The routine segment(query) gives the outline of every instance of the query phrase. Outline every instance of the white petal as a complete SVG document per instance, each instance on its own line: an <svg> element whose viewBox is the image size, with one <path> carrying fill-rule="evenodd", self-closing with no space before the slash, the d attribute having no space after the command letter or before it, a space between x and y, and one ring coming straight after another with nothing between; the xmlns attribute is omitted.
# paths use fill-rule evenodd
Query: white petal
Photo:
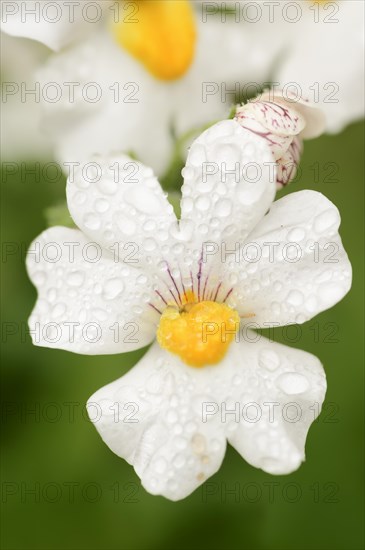
<svg viewBox="0 0 365 550"><path fill-rule="evenodd" d="M29 276L38 291L38 299L29 321L32 338L35 345L66 350L84 354L108 354L124 352L140 348L151 342L155 335L156 314L148 303L152 294L151 283L147 277L132 266L127 266L117 261L113 256L85 237L80 231L61 227L54 227L42 233L32 244L28 252L27 265Z"/></svg>
<svg viewBox="0 0 365 550"><path fill-rule="evenodd" d="M118 455L124 458L133 465L145 488L152 494L160 494L172 500L178 500L186 497L219 469L224 456L226 444L223 427L216 422L202 423L202 402L217 401L210 393L211 376L214 367L195 369L184 364L175 356L163 351L156 342L137 365L123 377L97 391L88 401L89 414L105 443Z"/></svg>
<svg viewBox="0 0 365 550"><path fill-rule="evenodd" d="M75 170L75 178L69 177L67 185L67 199L70 212L76 224L91 238L107 249L114 250L117 246L117 252L122 260L133 264L138 267L146 265L151 269L163 259L162 247L168 243L170 226L176 223L176 216L152 170L126 156L118 155L107 157L96 157L89 160L95 165L86 171L87 164L83 164Z"/></svg>
<svg viewBox="0 0 365 550"><path fill-rule="evenodd" d="M81 5L76 5L70 12L70 2L59 1L51 3L27 0L25 1L18 0L13 2L4 2L1 29L9 35L33 39L44 44L54 50L58 50L68 44L72 41L78 39L87 33L95 31L96 23L91 23L91 19L97 15L96 11L92 16L91 11L84 16ZM100 18L106 5L100 4Z"/></svg>
<svg viewBox="0 0 365 550"><path fill-rule="evenodd" d="M325 131L326 123L325 114L319 106L302 96L302 93L297 94L289 88L285 92L282 90L271 90L266 92L259 97L260 102L263 101L272 102L283 105L298 112L299 116L304 119L305 125L300 134L301 138L306 139L314 138L320 136Z"/></svg>
<svg viewBox="0 0 365 550"><path fill-rule="evenodd" d="M336 304L350 290L352 277L351 266L338 233L340 218L338 210L328 199L318 192L306 190L291 194L273 203L269 212L256 227L242 247L240 253L226 262L226 275L235 287L227 303L233 307L237 307L242 315L254 315L250 320L258 326L264 327L294 323L302 323Z"/></svg>
<svg viewBox="0 0 365 550"><path fill-rule="evenodd" d="M237 383L237 387L232 390L232 402L240 403L239 412L239 422L232 422L233 415L226 415L231 421L233 431L228 440L250 464L272 474L287 474L297 469L305 458L304 446L309 428L319 413L325 396L326 388L325 373L319 360L311 354L270 341L257 334L246 332L247 340L231 346L230 359L235 360Z"/></svg>
<svg viewBox="0 0 365 550"><path fill-rule="evenodd" d="M197 244L208 240L218 243L225 241L227 245L245 238L250 231L267 210L275 196L276 168L269 148L265 140L244 129L235 120L226 120L216 124L204 132L192 144L183 173L184 183L182 188L181 219L183 223L188 221L194 224L194 239Z"/></svg>
<svg viewBox="0 0 365 550"><path fill-rule="evenodd" d="M133 465L145 488L153 494L160 494L172 500L183 499L218 470L223 460L226 437L249 462L272 473L285 473L297 468L304 457L304 446L306 434L311 423L320 410L326 389L325 377L319 361L312 355L277 344L270 343L267 339L248 331L246 341L232 344L221 364L197 369L184 364L175 356L164 351L155 343L137 365L128 374L97 391L88 401L89 414L105 443L118 455ZM255 423L245 420L251 413L250 404L255 403L262 411L262 419ZM296 423L291 422L293 414L293 400L301 407L302 419ZM273 408L275 402L273 422L266 414Z"/></svg>

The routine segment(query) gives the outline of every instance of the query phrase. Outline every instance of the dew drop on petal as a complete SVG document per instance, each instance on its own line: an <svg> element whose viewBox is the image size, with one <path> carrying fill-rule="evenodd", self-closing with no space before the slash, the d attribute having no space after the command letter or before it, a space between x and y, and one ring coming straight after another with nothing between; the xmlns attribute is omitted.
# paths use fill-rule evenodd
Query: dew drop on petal
<svg viewBox="0 0 365 550"><path fill-rule="evenodd" d="M200 211L206 211L209 209L210 205L210 198L207 196L200 196L196 201L196 208Z"/></svg>
<svg viewBox="0 0 365 550"><path fill-rule="evenodd" d="M304 375L294 372L289 372L283 374L279 376L276 382L279 388L285 393L289 395L301 394L307 391L310 385L308 379Z"/></svg>
<svg viewBox="0 0 365 550"><path fill-rule="evenodd" d="M79 205L80 206L84 204L86 200L86 194L81 192L79 192L75 194L74 199L75 204Z"/></svg>
<svg viewBox="0 0 365 550"><path fill-rule="evenodd" d="M259 358L259 364L261 367L266 369L270 371L273 371L277 369L280 363L280 361L279 357L276 352L268 348L264 348L264 349L260 351Z"/></svg>
<svg viewBox="0 0 365 550"><path fill-rule="evenodd" d="M100 226L100 220L96 215L92 213L89 213L84 216L84 224L87 229L93 230L97 230Z"/></svg>
<svg viewBox="0 0 365 550"><path fill-rule="evenodd" d="M37 272L32 275L33 282L37 285L42 285L44 284L46 280L46 276L44 272L40 271Z"/></svg>
<svg viewBox="0 0 365 550"><path fill-rule="evenodd" d="M112 179L108 178L102 178L98 181L97 185L101 193L108 195L113 195L117 192L118 188L118 184Z"/></svg>
<svg viewBox="0 0 365 550"><path fill-rule="evenodd" d="M67 283L71 286L77 287L82 285L82 284L84 280L84 274L80 271L74 271L70 273L67 278Z"/></svg>
<svg viewBox="0 0 365 550"><path fill-rule="evenodd" d="M156 196L151 189L144 185L140 185L129 190L125 198L126 202L135 208L139 211L146 214L154 215L158 215L161 211L161 202Z"/></svg>
<svg viewBox="0 0 365 550"><path fill-rule="evenodd" d="M223 199L225 200L221 200L217 203L214 211L216 216L222 217L226 217L230 215L232 211L232 202L227 199Z"/></svg>
<svg viewBox="0 0 365 550"><path fill-rule="evenodd" d="M144 248L146 252L151 252L156 249L157 245L156 241L152 238L146 238L144 242Z"/></svg>
<svg viewBox="0 0 365 550"><path fill-rule="evenodd" d="M292 290L288 295L286 301L290 304L294 306L299 306L303 303L304 299L304 296L302 292L297 290Z"/></svg>
<svg viewBox="0 0 365 550"><path fill-rule="evenodd" d="M124 284L122 280L118 278L114 278L106 281L105 285L104 283L103 295L105 299L110 300L117 298L122 292L124 288Z"/></svg>
<svg viewBox="0 0 365 550"><path fill-rule="evenodd" d="M167 461L163 458L158 458L154 463L153 465L154 469L157 474L162 474L166 471L167 465Z"/></svg>
<svg viewBox="0 0 365 550"><path fill-rule="evenodd" d="M148 280L146 276L142 274L143 275L140 275L137 279L137 283L141 285L145 285L146 284Z"/></svg>
<svg viewBox="0 0 365 550"><path fill-rule="evenodd" d="M302 228L295 228L291 230L290 230L287 237L289 242L298 242L302 241L305 237L306 233L304 229Z"/></svg>
<svg viewBox="0 0 365 550"><path fill-rule="evenodd" d="M122 233L128 236L135 234L137 227L135 222L125 217L120 213L118 217L118 219L117 223L118 227Z"/></svg>
<svg viewBox="0 0 365 550"><path fill-rule="evenodd" d="M97 212L102 213L106 212L109 208L109 203L106 199L100 198L101 199L97 199L94 204L94 207Z"/></svg>

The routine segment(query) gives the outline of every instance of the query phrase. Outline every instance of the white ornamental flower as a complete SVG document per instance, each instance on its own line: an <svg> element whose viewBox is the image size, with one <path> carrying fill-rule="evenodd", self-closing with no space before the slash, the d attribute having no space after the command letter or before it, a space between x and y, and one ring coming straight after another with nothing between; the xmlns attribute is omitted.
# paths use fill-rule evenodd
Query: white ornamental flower
<svg viewBox="0 0 365 550"><path fill-rule="evenodd" d="M223 460L227 440L249 463L272 474L292 473L304 459L304 446L307 432L322 404L326 389L325 373L317 357L273 342L250 329L304 322L338 302L351 287L351 267L338 232L340 217L337 208L319 192L301 190L274 202L276 177L271 152L266 142L231 119L212 126L192 144L184 171L180 222L175 215L152 170L125 157L99 158L102 176L95 166L94 183L80 169L66 187L70 213L80 230L55 227L44 232L32 245L27 258L28 272L40 295L29 321L34 344L88 354L121 353L152 344L142 360L126 375L96 392L89 400L88 411L104 441L113 451L133 465L147 491L175 500L184 498L218 470ZM336 263L325 261L336 250Z"/></svg>
<svg viewBox="0 0 365 550"><path fill-rule="evenodd" d="M44 110L42 124L54 148L56 159L62 163L82 162L95 153L108 154L114 151L131 151L158 173L163 172L171 156L174 141L171 128L178 137L190 130L226 117L235 100L236 82L242 87L247 81L263 82L269 74L265 57L250 54L250 31L243 32L242 27L229 19L224 23L217 19L206 20L201 5L185 0L141 0L133 2L101 2L99 18L96 1L86 11L81 3L73 7L73 23L69 20L70 2L59 1L50 3L25 1L12 2L14 12L7 13L2 28L5 32L38 40L57 51L37 74L41 91L40 98ZM37 11L38 4L39 23L35 24L35 15L26 15L24 9ZM53 4L46 11L46 4ZM48 22L53 16L55 23Z"/></svg>
<svg viewBox="0 0 365 550"><path fill-rule="evenodd" d="M291 2L278 2L274 0L251 3L247 0L237 2L229 2L235 13L236 20L254 28L251 39L250 48L254 51L261 50L262 36L273 46L266 49L267 66L274 68L272 79L276 86L280 88L288 87L300 97L308 98L319 106L326 114L326 131L330 133L340 132L349 124L364 117L364 20L364 2L360 0L327 0Z"/></svg>
<svg viewBox="0 0 365 550"><path fill-rule="evenodd" d="M291 91L275 90L269 90L246 104L237 107L235 117L240 125L265 139L272 153L273 159L277 165L277 189L280 190L295 178L303 147L302 143L303 139L310 139L318 137L325 129L325 115L315 104L304 98L297 98Z"/></svg>
<svg viewBox="0 0 365 550"><path fill-rule="evenodd" d="M34 89L32 82L33 74L44 62L47 52L43 46L34 42L30 43L25 39L18 39L1 33L1 66L2 88L1 121L1 134L7 137L1 143L1 156L3 161L11 161L42 158L46 159L51 158L51 148L46 137L39 127L42 115L42 110L40 104L35 102L22 100L21 88L23 83L28 82L28 90Z"/></svg>

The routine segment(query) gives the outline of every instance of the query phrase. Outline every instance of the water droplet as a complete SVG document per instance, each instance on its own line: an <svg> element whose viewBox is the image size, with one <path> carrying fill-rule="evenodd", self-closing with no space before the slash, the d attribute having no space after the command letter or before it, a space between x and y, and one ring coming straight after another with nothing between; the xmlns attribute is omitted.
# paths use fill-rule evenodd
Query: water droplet
<svg viewBox="0 0 365 550"><path fill-rule="evenodd" d="M187 164L191 163L195 166L200 167L206 160L206 156L205 149L204 145L198 143L194 143L189 152Z"/></svg>
<svg viewBox="0 0 365 550"><path fill-rule="evenodd" d="M232 202L227 199L223 199L225 200L220 200L216 205L214 210L215 214L216 215L220 217L226 217L230 215L232 211Z"/></svg>
<svg viewBox="0 0 365 550"><path fill-rule="evenodd" d="M109 208L109 203L106 199L100 198L101 199L97 199L94 204L94 207L97 212L102 213L106 212Z"/></svg>
<svg viewBox="0 0 365 550"><path fill-rule="evenodd" d="M80 271L74 271L70 273L67 278L67 281L70 286L76 286L74 287L81 286L84 280L84 274Z"/></svg>
<svg viewBox="0 0 365 550"><path fill-rule="evenodd" d="M289 242L298 242L302 241L305 237L306 233L304 229L299 227L297 228L295 228L290 231L289 232L287 237Z"/></svg>
<svg viewBox="0 0 365 550"><path fill-rule="evenodd" d="M149 220L144 223L143 228L144 231L154 231L156 228L156 222L152 220Z"/></svg>
<svg viewBox="0 0 365 550"><path fill-rule="evenodd" d="M191 167L186 167L186 166L182 169L181 173L182 177L187 180L191 180L194 176L194 169Z"/></svg>
<svg viewBox="0 0 365 550"><path fill-rule="evenodd" d="M304 393L310 386L308 379L303 375L298 373L292 372L288 372L290 373L285 373L279 376L276 382L279 388L287 394L292 395Z"/></svg>
<svg viewBox="0 0 365 550"><path fill-rule="evenodd" d="M184 197L181 202L182 211L185 213L190 213L193 209L194 204L192 199L188 197Z"/></svg>
<svg viewBox="0 0 365 550"><path fill-rule="evenodd" d="M49 301L50 302L54 302L56 300L57 296L57 290L54 288L50 288L47 293L47 297Z"/></svg>
<svg viewBox="0 0 365 550"><path fill-rule="evenodd" d="M105 299L110 300L117 298L122 292L124 288L124 284L122 280L118 278L112 278L114 279L109 279L105 284L104 286L103 293Z"/></svg>
<svg viewBox="0 0 365 550"><path fill-rule="evenodd" d="M108 195L113 195L117 192L118 188L118 184L112 179L106 178L102 178L99 180L97 185L101 193Z"/></svg>
<svg viewBox="0 0 365 550"><path fill-rule="evenodd" d="M170 409L167 413L166 418L167 422L171 424L173 424L177 422L178 420L178 415L174 409Z"/></svg>
<svg viewBox="0 0 365 550"><path fill-rule="evenodd" d="M151 252L156 249L157 245L156 241L154 239L150 238L149 238L144 241L144 247L145 251L150 252Z"/></svg>
<svg viewBox="0 0 365 550"><path fill-rule="evenodd" d="M158 458L158 459L154 461L154 468L155 472L159 474L163 474L166 470L167 466L167 461L163 458Z"/></svg>
<svg viewBox="0 0 365 550"><path fill-rule="evenodd" d="M136 223L132 220L125 217L122 213L118 213L116 217L118 218L117 223L118 227L122 233L129 236L134 234L135 233L137 228Z"/></svg>
<svg viewBox="0 0 365 550"><path fill-rule="evenodd" d="M211 202L209 197L207 196L201 196L197 199L196 203L196 207L198 210L203 212L208 210L210 208L210 204Z"/></svg>
<svg viewBox="0 0 365 550"><path fill-rule="evenodd" d="M76 186L80 188L81 189L86 189L89 187L90 183L90 182L82 178L80 174L79 176L75 182Z"/></svg>
<svg viewBox="0 0 365 550"><path fill-rule="evenodd" d="M182 454L178 454L174 457L173 462L173 466L177 469L179 469L185 466L186 461L184 456Z"/></svg>
<svg viewBox="0 0 365 550"><path fill-rule="evenodd" d="M84 216L84 224L87 229L93 230L97 230L100 226L100 220L96 215L92 213L89 213Z"/></svg>
<svg viewBox="0 0 365 550"><path fill-rule="evenodd" d="M32 275L33 282L37 285L42 285L44 284L46 280L46 276L44 272L40 271L37 272Z"/></svg>
<svg viewBox="0 0 365 550"><path fill-rule="evenodd" d="M148 187L144 185L139 185L129 190L125 197L126 202L135 207L139 211L146 214L152 215L156 215L160 214L163 210L161 202L156 196L154 192Z"/></svg>
<svg viewBox="0 0 365 550"><path fill-rule="evenodd" d="M288 295L286 301L290 304L294 306L299 306L303 303L304 299L304 297L303 293L297 290L292 290Z"/></svg>
<svg viewBox="0 0 365 550"><path fill-rule="evenodd" d="M84 204L86 200L86 194L81 192L79 192L74 195L74 200L75 204L79 205L80 206Z"/></svg>
<svg viewBox="0 0 365 550"><path fill-rule="evenodd" d="M270 349L267 348L262 350L261 351L259 355L259 364L261 367L266 369L270 371L273 371L277 369L280 363L280 361L279 357L276 352Z"/></svg>

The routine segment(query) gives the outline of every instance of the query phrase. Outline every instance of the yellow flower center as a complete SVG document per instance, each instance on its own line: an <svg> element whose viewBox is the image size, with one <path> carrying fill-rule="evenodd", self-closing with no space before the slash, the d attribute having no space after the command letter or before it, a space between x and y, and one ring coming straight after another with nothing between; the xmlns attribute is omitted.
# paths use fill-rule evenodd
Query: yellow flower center
<svg viewBox="0 0 365 550"><path fill-rule="evenodd" d="M183 75L189 67L193 59L196 41L196 30L193 9L191 3L186 0L138 0L133 3L135 13L129 16L122 16L124 11L120 10L120 21L113 24L113 32L118 43L137 59L156 77L165 80L175 79Z"/></svg>
<svg viewBox="0 0 365 550"><path fill-rule="evenodd" d="M186 363L191 366L198 367L218 363L225 355L239 328L240 317L236 311L225 304L212 301L204 301L198 302L192 301L193 293L189 293L188 300L180 309L176 306L170 305L166 307L161 316L157 332L157 339L161 347L177 355Z"/></svg>

